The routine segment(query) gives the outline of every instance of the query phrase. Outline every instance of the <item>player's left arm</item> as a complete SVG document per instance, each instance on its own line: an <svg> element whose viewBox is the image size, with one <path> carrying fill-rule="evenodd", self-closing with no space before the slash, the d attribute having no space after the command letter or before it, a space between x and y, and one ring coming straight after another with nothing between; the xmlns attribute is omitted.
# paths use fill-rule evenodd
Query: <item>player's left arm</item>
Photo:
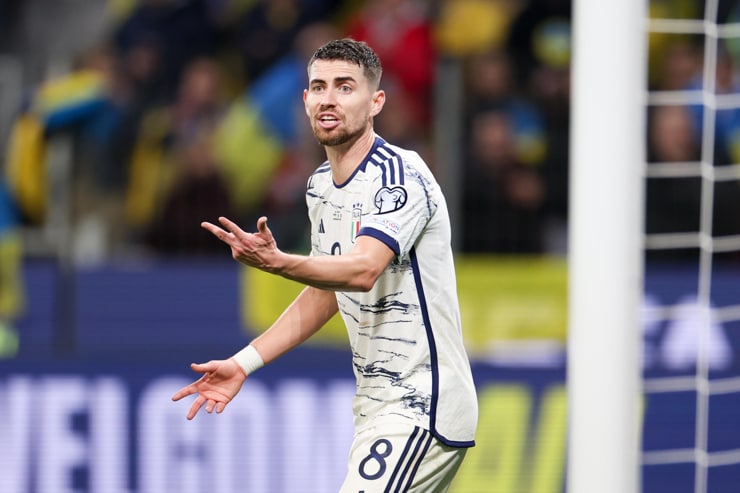
<svg viewBox="0 0 740 493"><path fill-rule="evenodd" d="M220 217L219 221L223 228L208 222L201 223L203 227L208 230L231 248L233 258L243 264L321 289L336 291L369 291L396 254L391 248L381 241L370 236L358 236L352 251L342 255L308 256L291 254L280 251L267 224L267 217L262 217L257 221L257 233L247 233L225 217Z"/></svg>

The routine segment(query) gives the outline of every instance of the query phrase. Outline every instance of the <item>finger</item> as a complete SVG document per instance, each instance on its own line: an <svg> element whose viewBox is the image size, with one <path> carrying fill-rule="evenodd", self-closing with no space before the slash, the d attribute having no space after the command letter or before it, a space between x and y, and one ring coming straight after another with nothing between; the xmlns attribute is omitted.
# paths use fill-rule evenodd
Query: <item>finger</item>
<svg viewBox="0 0 740 493"><path fill-rule="evenodd" d="M216 402L213 400L209 399L208 401L207 399L205 410L210 414L211 414L216 406Z"/></svg>
<svg viewBox="0 0 740 493"><path fill-rule="evenodd" d="M200 394L195 400L191 406L187 415L187 420L192 420L197 413L200 409L206 400L207 399Z"/></svg>
<svg viewBox="0 0 740 493"><path fill-rule="evenodd" d="M191 369L196 372L203 374L211 371L215 371L217 368L217 363L213 361L209 361L205 363L191 363Z"/></svg>
<svg viewBox="0 0 740 493"><path fill-rule="evenodd" d="M216 362L210 361L206 363L191 363L191 369L195 372L199 373L203 375L200 380L197 381L196 384L203 380L207 380L210 374L211 373L217 371L218 368Z"/></svg>
<svg viewBox="0 0 740 493"><path fill-rule="evenodd" d="M201 227L207 230L215 236L220 240L228 244L228 240L233 236L228 232L219 227L218 226L208 222L202 222Z"/></svg>
<svg viewBox="0 0 740 493"><path fill-rule="evenodd" d="M226 403L222 402L217 402L216 405L216 411L218 414L222 413L226 406Z"/></svg>
<svg viewBox="0 0 740 493"><path fill-rule="evenodd" d="M172 397L172 401L178 401L183 398L187 396L191 395L197 391L194 385L192 384L181 389L175 393Z"/></svg>
<svg viewBox="0 0 740 493"><path fill-rule="evenodd" d="M240 239L246 237L248 233L243 230L235 223L227 218L222 216L223 217L219 217L219 221L225 229L226 228L232 234L236 237Z"/></svg>

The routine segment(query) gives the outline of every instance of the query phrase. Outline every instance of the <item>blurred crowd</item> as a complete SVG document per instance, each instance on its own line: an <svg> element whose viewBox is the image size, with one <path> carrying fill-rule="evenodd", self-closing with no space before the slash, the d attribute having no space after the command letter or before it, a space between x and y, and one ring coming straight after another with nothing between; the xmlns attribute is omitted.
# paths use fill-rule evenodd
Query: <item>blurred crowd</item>
<svg viewBox="0 0 740 493"><path fill-rule="evenodd" d="M710 237L737 237L740 233L740 195L738 166L740 162L740 102L721 98L740 97L740 37L719 37L715 48L702 34L652 33L649 46L648 88L657 93L687 95L692 101L677 100L671 103L648 105L646 145L648 162L661 169L646 180L646 200L645 231L649 234L690 233L700 231ZM705 2L695 1L653 1L651 5L653 18L703 19ZM692 247L647 251L649 261L699 261L699 244ZM740 1L725 0L716 3L717 24L724 25L740 23ZM713 256L715 261L736 263L740 258L737 247L726 250L718 248Z"/></svg>
<svg viewBox="0 0 740 493"><path fill-rule="evenodd" d="M461 188L457 229L462 251L501 253L563 253L567 205L567 159L570 34L570 2L566 0L462 0L433 2L416 0L112 0L107 3L104 26L77 52L67 72L41 77L26 86L4 148L6 196L15 203L18 221L29 226L43 224L52 206L44 182L48 167L48 147L58 135L72 140L72 229L94 224L106 257L129 253L152 255L223 254L222 246L199 228L200 221L226 215L247 226L264 213L285 249L305 249L307 240L304 193L307 176L325 158L305 121L301 98L307 61L314 49L331 38L347 36L367 41L379 54L384 66L383 86L390 101L376 121L377 132L388 141L420 151L433 168L442 165L435 160L435 98L445 97L445 88L435 86L438 61L453 60L462 77L462 106L449 124L463 128L456 170ZM0 1L3 22L12 28L26 12L22 2ZM0 40L6 52L13 47L13 28Z"/></svg>
<svg viewBox="0 0 740 493"><path fill-rule="evenodd" d="M366 41L380 54L384 67L383 85L390 101L375 123L379 134L392 143L417 149L435 169L441 166L435 155L435 133L446 127L439 120L462 129L456 169L460 186L455 228L460 234L459 251L504 254L562 254L566 251L571 35L570 0L108 0L101 29L93 30L63 73L42 74L25 85L3 149L4 177L0 191L0 228L9 238L18 225L43 226L53 206L48 189L48 147L59 135L72 141L71 229L93 224L106 258L133 252L146 255L223 255L222 245L199 228L200 221L226 215L247 226L265 214L284 249L305 249L307 240L304 193L307 176L325 158L305 121L301 98L307 60L315 48L331 38L349 36ZM721 109L715 114L713 143L701 138L708 121L701 104L649 107L647 146L650 161L669 163L710 159L717 167L740 162L740 109ZM650 85L656 91L704 90L704 37L696 35L655 35L650 42ZM701 178L648 179L647 232L695 231L699 226ZM17 54L29 2L0 0L0 54ZM714 232L738 235L737 192L736 180L716 185ZM454 61L462 80L458 115L436 115L434 101L446 97L448 89L435 83L440 60ZM716 63L716 94L731 94L738 88L738 42L723 39ZM651 1L653 17L702 18L703 1ZM734 2L720 2L720 22L738 22L740 10Z"/></svg>

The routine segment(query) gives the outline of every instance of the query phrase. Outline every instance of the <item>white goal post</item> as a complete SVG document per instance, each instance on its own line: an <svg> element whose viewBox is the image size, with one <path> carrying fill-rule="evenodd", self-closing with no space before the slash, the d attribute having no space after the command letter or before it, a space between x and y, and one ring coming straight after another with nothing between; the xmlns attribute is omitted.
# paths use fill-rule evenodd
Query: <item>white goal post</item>
<svg viewBox="0 0 740 493"><path fill-rule="evenodd" d="M647 3L643 0L574 0L570 158L569 265L569 308L567 385L569 411L567 493L637 493L640 489L639 457L640 443L639 405L641 393L640 333L640 308L643 286L642 256L645 146L646 23Z"/></svg>

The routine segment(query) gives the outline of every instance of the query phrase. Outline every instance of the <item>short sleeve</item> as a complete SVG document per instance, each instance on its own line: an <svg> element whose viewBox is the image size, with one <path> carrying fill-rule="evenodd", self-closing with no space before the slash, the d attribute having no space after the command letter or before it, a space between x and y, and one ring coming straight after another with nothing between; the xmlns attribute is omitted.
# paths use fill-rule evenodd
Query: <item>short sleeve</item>
<svg viewBox="0 0 740 493"><path fill-rule="evenodd" d="M436 183L430 180L413 167L405 166L404 175L404 180L392 184L384 183L380 179L373 182L370 211L363 219L361 228L358 232L358 236L366 235L371 236L383 242L399 256L405 256L410 250L436 210L438 201L433 200L437 191Z"/></svg>

